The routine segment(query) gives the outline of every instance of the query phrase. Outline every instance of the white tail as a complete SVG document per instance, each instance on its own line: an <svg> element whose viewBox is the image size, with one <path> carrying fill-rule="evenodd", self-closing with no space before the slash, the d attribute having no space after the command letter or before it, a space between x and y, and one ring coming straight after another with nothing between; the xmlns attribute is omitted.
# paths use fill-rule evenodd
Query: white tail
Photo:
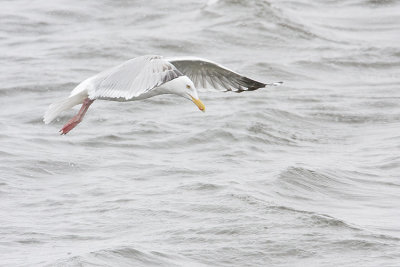
<svg viewBox="0 0 400 267"><path fill-rule="evenodd" d="M84 93L85 94L80 93L82 94L77 94L69 97L65 99L60 100L50 105L44 116L43 122L44 120L45 124L47 124L54 120L60 113L75 106L75 105L83 103L84 99L88 96Z"/></svg>

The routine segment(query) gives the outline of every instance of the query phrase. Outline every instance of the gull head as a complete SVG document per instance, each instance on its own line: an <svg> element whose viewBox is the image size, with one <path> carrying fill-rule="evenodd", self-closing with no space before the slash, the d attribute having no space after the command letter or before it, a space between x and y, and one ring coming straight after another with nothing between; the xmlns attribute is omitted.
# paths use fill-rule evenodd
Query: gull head
<svg viewBox="0 0 400 267"><path fill-rule="evenodd" d="M205 112L205 107L201 100L199 99L198 95L197 90L192 81L186 76L182 76L173 80L174 82L175 80L174 87L174 93L183 97L193 102L201 111Z"/></svg>

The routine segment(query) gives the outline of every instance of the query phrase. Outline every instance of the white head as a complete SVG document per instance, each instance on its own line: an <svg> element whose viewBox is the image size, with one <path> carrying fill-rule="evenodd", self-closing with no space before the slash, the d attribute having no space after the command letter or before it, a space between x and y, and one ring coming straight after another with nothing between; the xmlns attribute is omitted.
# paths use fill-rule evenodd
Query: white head
<svg viewBox="0 0 400 267"><path fill-rule="evenodd" d="M170 93L178 95L190 100L197 105L197 106L200 110L204 112L205 111L205 107L201 100L199 99L197 91L192 81L186 76L181 76L169 82L163 86L168 87Z"/></svg>

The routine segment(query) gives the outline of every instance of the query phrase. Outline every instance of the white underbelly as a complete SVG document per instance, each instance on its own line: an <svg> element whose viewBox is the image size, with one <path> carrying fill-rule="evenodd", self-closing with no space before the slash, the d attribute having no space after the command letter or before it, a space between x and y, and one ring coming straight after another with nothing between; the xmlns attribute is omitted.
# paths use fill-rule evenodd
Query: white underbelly
<svg viewBox="0 0 400 267"><path fill-rule="evenodd" d="M125 102L141 100L153 97L154 96L165 94L169 94L167 93L157 89L154 89L149 92L139 95L141 96L134 97L127 99L123 97L118 98L112 97L114 98L104 97L98 97L95 99L114 101L121 102Z"/></svg>

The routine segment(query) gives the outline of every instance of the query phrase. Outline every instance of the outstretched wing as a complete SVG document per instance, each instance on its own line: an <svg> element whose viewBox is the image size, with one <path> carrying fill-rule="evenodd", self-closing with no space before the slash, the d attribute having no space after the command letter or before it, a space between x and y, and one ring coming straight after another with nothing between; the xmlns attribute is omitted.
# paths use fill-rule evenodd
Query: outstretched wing
<svg viewBox="0 0 400 267"><path fill-rule="evenodd" d="M245 91L250 91L259 89L269 85L277 85L275 84L267 84L256 81L241 75L223 66L211 61L199 58L166 58L166 60L173 64L176 68L191 79L196 87L196 88L213 89L226 92L227 91L231 91L239 93Z"/></svg>
<svg viewBox="0 0 400 267"><path fill-rule="evenodd" d="M165 83L183 75L175 66L158 56L143 56L129 60L120 65L99 74L92 79L92 86L89 90L89 96L91 99L100 98L121 98L128 100L141 95Z"/></svg>

